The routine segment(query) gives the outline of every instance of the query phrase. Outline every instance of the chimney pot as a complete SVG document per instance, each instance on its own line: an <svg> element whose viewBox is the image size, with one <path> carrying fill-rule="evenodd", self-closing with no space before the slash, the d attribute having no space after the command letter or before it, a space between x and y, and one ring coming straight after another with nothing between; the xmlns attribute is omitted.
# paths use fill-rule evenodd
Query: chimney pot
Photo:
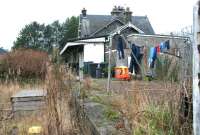
<svg viewBox="0 0 200 135"><path fill-rule="evenodd" d="M87 11L84 7L82 10L82 13L83 17L86 17L87 13Z"/></svg>
<svg viewBox="0 0 200 135"><path fill-rule="evenodd" d="M126 11L129 12L130 10L129 6L128 8L127 6Z"/></svg>
<svg viewBox="0 0 200 135"><path fill-rule="evenodd" d="M125 21L126 23L131 22L132 22L132 12L131 12L129 7L127 7L125 13Z"/></svg>

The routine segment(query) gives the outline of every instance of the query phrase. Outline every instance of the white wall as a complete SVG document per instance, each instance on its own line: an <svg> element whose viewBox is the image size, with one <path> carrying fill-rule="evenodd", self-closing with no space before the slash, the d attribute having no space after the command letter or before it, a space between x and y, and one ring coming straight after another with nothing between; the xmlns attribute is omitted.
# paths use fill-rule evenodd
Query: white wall
<svg viewBox="0 0 200 135"><path fill-rule="evenodd" d="M91 61L95 63L99 63L104 62L104 43L90 43L85 45L84 46L84 62L91 62Z"/></svg>

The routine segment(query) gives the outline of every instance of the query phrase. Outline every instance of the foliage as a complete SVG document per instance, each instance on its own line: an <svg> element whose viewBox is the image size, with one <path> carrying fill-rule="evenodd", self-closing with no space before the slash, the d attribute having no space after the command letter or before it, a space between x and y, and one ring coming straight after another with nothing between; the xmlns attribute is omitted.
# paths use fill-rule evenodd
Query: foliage
<svg viewBox="0 0 200 135"><path fill-rule="evenodd" d="M91 101L99 103L103 103L103 102L100 96L97 95L89 97L91 98Z"/></svg>
<svg viewBox="0 0 200 135"><path fill-rule="evenodd" d="M32 22L31 24L27 25L25 25L25 26L20 32L19 36L18 36L16 41L14 43L14 47L12 48L26 48L39 49L43 49L43 48L42 44L41 39L43 36L43 32L45 28L46 27L42 24L41 26L40 24L36 22Z"/></svg>
<svg viewBox="0 0 200 135"><path fill-rule="evenodd" d="M104 116L105 114L106 118L112 121L114 121L118 119L119 119L120 115L117 111L113 110L109 105L108 108L107 106L104 112Z"/></svg>
<svg viewBox="0 0 200 135"><path fill-rule="evenodd" d="M41 51L37 51L30 49L20 49L12 52L8 53L1 58L0 63L1 61L0 70L0 74L2 79L26 79L32 79L34 78L43 79L44 81L47 70L48 58L48 57L47 53Z"/></svg>
<svg viewBox="0 0 200 135"><path fill-rule="evenodd" d="M162 107L149 106L142 114L140 117L141 117L140 121L140 125L142 125L142 126L137 126L136 130L135 128L134 130L134 134L137 135L149 134L150 135L172 135L176 134L174 132L172 121L173 121L172 118L170 111L165 107L164 106ZM143 127L147 127L145 128Z"/></svg>
<svg viewBox="0 0 200 135"><path fill-rule="evenodd" d="M14 43L13 49L24 48L28 48L33 49L47 51L45 52L51 53L54 46L60 48L61 48L66 44L67 40L72 38L76 38L78 34L78 17L76 17L72 16L71 18L67 18L65 22L63 23L61 23L57 20L52 23L47 25L41 24L35 21L25 26L20 32L16 40Z"/></svg>
<svg viewBox="0 0 200 135"><path fill-rule="evenodd" d="M162 80L166 80L175 81L175 82L179 81L179 80L178 76L179 78L180 68L178 61L180 60L173 57L174 58L170 58L166 56L167 57L161 57L156 60L156 71L157 79Z"/></svg>
<svg viewBox="0 0 200 135"><path fill-rule="evenodd" d="M79 17L72 16L71 18L65 19L67 20L63 23L63 27L66 28L64 32L64 36L63 34L64 37L60 40L59 45L60 43L60 48L63 48L66 43L69 39L77 38L78 34L78 33Z"/></svg>

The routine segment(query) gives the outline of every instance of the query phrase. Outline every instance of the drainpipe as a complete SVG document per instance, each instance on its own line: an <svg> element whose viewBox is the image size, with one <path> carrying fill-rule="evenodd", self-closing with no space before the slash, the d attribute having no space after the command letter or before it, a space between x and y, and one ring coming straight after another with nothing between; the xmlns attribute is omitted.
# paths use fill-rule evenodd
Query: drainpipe
<svg viewBox="0 0 200 135"><path fill-rule="evenodd" d="M200 2L199 2L194 6L193 11L193 30L194 34L193 49L193 129L194 135L200 135L200 91L199 87L200 71L199 65L200 63L199 55L200 53L200 48L198 51L198 49L200 46L200 11L199 6Z"/></svg>

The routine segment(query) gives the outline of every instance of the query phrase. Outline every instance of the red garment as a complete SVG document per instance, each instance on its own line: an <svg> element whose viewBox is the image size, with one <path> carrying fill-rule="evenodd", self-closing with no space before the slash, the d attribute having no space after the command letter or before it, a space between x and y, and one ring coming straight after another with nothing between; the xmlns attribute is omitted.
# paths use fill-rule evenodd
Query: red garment
<svg viewBox="0 0 200 135"><path fill-rule="evenodd" d="M156 48L156 52L159 53L160 53L160 45L157 45Z"/></svg>

